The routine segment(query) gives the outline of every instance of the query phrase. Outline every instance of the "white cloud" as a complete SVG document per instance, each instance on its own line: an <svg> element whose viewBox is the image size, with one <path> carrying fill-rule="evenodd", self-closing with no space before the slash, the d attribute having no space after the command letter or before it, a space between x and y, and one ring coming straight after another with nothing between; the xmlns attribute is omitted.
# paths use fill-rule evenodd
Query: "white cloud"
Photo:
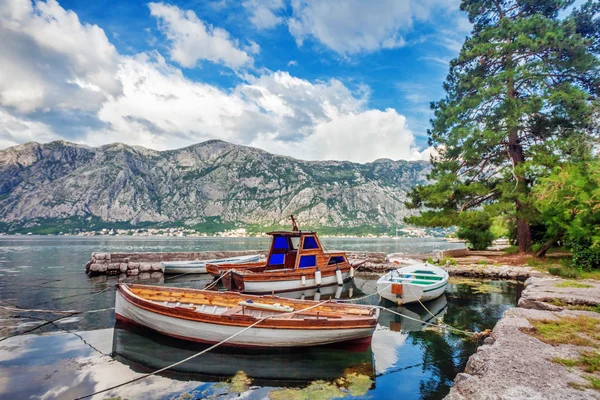
<svg viewBox="0 0 600 400"><path fill-rule="evenodd" d="M381 158L416 160L429 159L427 151L420 152L416 147L413 134L407 127L406 118L391 108L384 111L370 110L338 116L328 121L317 124L313 129L313 133L304 137L300 142L279 141L271 135L260 135L250 144L277 153L282 153L309 160L320 160L324 159L341 160L348 160L361 163L368 162Z"/></svg>
<svg viewBox="0 0 600 400"><path fill-rule="evenodd" d="M233 69L237 69L243 66L252 64L253 60L249 54L241 49L238 42L230 37L229 33L223 29L208 25L198 18L192 10L183 10L175 6L159 3L148 3L151 14L159 20L159 27L171 43L171 47L169 51L171 59L184 67L192 68L197 65L198 60L206 60L225 65Z"/></svg>
<svg viewBox="0 0 600 400"><path fill-rule="evenodd" d="M266 29L270 29L284 22L284 19L280 16L276 15L276 13L285 7L283 0L245 0L242 4L245 9L249 12L249 20L258 30Z"/></svg>
<svg viewBox="0 0 600 400"><path fill-rule="evenodd" d="M82 24L74 12L63 9L55 0L39 1L34 5L28 0L6 0L0 4L0 90L0 106L9 107L25 112L53 107L86 110L96 110L107 97L118 95L121 90L120 82L115 79L118 55L114 47L108 40L103 30L96 25Z"/></svg>
<svg viewBox="0 0 600 400"><path fill-rule="evenodd" d="M383 157L415 159L423 155L415 148L413 133L408 129L406 118L392 109L381 111L368 108L369 89L363 86L349 87L337 79L309 81L282 71L238 72L238 77L244 81L228 91L186 78L182 71L168 62L157 52L120 56L99 27L80 23L76 13L62 9L54 0L32 3L12 1L0 4L1 31L0 76L0 148L33 140L41 142L65 138L92 145L104 144L116 141L158 149L176 148L214 138L263 148L267 150L304 159L334 158L364 162ZM261 50L256 43L250 41L245 52L224 31L205 25L194 13L159 3L151 3L151 13L161 21L161 27L172 42L170 58L184 66L193 66L201 58L237 68L253 63L249 54ZM76 121L72 115L80 115L83 122L66 133L66 129L53 129L58 109L68 121ZM401 37L394 33L383 45L390 47L401 45ZM91 124L85 118L94 118Z"/></svg>
<svg viewBox="0 0 600 400"><path fill-rule="evenodd" d="M290 60L287 65L289 67L293 66L297 66L298 64L296 60Z"/></svg>
<svg viewBox="0 0 600 400"><path fill-rule="evenodd" d="M150 56L142 55L127 59L118 72L124 86L124 95L107 102L98 115L110 128L91 132L85 140L91 144L101 144L116 140L157 149L176 148L213 138L259 147L271 151L304 159L342 159L364 162L383 157L397 159L421 159L421 154L415 147L413 134L407 127L405 117L390 109L383 111L366 109L368 91L353 92L338 80L312 82L294 77L286 72L269 72L257 77L247 76L248 81L227 92L209 85L190 81L183 76L180 70L167 64L157 53Z"/></svg>
<svg viewBox="0 0 600 400"><path fill-rule="evenodd" d="M458 9L457 0L381 0L368 2L361 0L332 1L310 0L292 0L293 17L288 20L288 25L290 32L295 38L298 45L302 45L307 38L313 38L338 53L345 55L376 51L382 48L396 48L406 45L402 33L411 29L414 20L428 20L433 9L439 10Z"/></svg>
<svg viewBox="0 0 600 400"><path fill-rule="evenodd" d="M0 148L4 148L31 141L46 142L60 139L60 137L54 133L50 127L45 124L17 117L0 108Z"/></svg>
<svg viewBox="0 0 600 400"><path fill-rule="evenodd" d="M244 49L248 52L252 54L258 54L260 51L260 47L256 42L252 41L250 41L249 45L245 46Z"/></svg>

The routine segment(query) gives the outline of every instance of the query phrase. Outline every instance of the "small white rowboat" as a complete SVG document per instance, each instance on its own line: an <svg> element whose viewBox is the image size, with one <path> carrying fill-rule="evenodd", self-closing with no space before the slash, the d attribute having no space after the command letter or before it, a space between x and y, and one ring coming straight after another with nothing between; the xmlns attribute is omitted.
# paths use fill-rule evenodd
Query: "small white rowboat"
<svg viewBox="0 0 600 400"><path fill-rule="evenodd" d="M181 274L185 273L194 274L203 274L207 273L206 266L208 264L216 264L214 265L225 264L252 263L260 261L260 255L245 255L219 259L203 260L175 261L163 261L162 263L165 267L165 274Z"/></svg>
<svg viewBox="0 0 600 400"><path fill-rule="evenodd" d="M399 305L419 301L428 301L437 298L443 294L448 283L448 273L441 268L425 263L400 268L390 272L381 277L377 282L377 289L381 296Z"/></svg>
<svg viewBox="0 0 600 400"><path fill-rule="evenodd" d="M135 323L175 338L206 343L217 343L241 331L265 317L270 317L228 341L223 345L254 347L295 347L319 345L370 338L377 325L380 310L367 306L329 302L323 304L313 301L292 300L273 296L256 296L227 292L219 292L169 287L119 284L116 293L115 315L118 321Z"/></svg>

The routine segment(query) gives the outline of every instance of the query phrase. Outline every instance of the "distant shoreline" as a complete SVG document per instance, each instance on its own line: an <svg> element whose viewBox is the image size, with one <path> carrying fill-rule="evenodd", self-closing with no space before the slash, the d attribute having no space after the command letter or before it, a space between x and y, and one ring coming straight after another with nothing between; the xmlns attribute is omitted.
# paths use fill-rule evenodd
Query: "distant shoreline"
<svg viewBox="0 0 600 400"><path fill-rule="evenodd" d="M263 234L253 235L221 235L209 234L187 235L155 234L150 235L130 234L49 234L29 233L25 234L19 233L0 233L0 237L77 237L94 238L92 237L105 238L115 237L122 238L209 238L213 239L218 238L247 239L258 239L267 238L268 236ZM357 236L353 235L319 235L323 238L348 239L387 239L391 240L408 239L435 239L452 243L466 243L466 241L454 238L450 238L431 236L402 236L396 237L381 235L382 236L374 235Z"/></svg>

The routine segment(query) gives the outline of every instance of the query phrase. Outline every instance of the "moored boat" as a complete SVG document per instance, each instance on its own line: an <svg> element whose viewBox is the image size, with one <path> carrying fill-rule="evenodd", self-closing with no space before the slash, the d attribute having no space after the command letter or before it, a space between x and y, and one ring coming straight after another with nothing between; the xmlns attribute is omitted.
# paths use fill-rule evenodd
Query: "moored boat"
<svg viewBox="0 0 600 400"><path fill-rule="evenodd" d="M437 298L443 294L448 283L448 273L441 268L425 263L399 268L382 276L377 282L377 290L382 297L399 305L419 301L428 301Z"/></svg>
<svg viewBox="0 0 600 400"><path fill-rule="evenodd" d="M203 274L207 273L206 266L208 264L212 264L216 265L223 264L233 265L237 264L258 262L260 259L260 255L248 255L231 257L227 258L206 260L167 261L163 261L162 263L165 267L164 274Z"/></svg>
<svg viewBox="0 0 600 400"><path fill-rule="evenodd" d="M350 264L344 252L325 252L316 232L310 231L300 231L293 220L294 226L293 231L277 231L266 233L272 237L270 250L265 262L260 263L207 265L207 272L221 280L226 288L231 291L260 294L276 293L334 285L342 285L352 279L354 275L354 270L361 262Z"/></svg>
<svg viewBox="0 0 600 400"><path fill-rule="evenodd" d="M255 296L236 293L167 287L119 284L116 293L115 314L118 321L130 322L138 324L175 338L206 343L217 343L230 338L224 345L254 347L299 347L325 344L370 338L377 325L379 310L368 306L344 304L332 302L318 302L286 299L273 296ZM256 323L254 327L239 333Z"/></svg>

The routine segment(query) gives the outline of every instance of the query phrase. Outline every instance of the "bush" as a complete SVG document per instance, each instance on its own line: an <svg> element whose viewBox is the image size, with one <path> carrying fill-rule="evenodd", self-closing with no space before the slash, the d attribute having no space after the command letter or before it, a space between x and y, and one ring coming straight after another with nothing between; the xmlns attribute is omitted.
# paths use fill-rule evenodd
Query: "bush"
<svg viewBox="0 0 600 400"><path fill-rule="evenodd" d="M572 254L572 259L575 266L584 270L600 269L600 245L593 245L590 239L581 239L569 244Z"/></svg>
<svg viewBox="0 0 600 400"><path fill-rule="evenodd" d="M475 227L461 227L457 232L458 238L465 240L469 242L469 247L473 250L484 250L488 248L492 243L494 239L494 235L487 229L483 229Z"/></svg>
<svg viewBox="0 0 600 400"><path fill-rule="evenodd" d="M472 211L463 213L460 214L459 228L457 232L457 237L469 242L469 247L474 250L484 250L491 245L493 240L495 239L494 234L489 230L492 225L492 221L488 214L482 211Z"/></svg>

